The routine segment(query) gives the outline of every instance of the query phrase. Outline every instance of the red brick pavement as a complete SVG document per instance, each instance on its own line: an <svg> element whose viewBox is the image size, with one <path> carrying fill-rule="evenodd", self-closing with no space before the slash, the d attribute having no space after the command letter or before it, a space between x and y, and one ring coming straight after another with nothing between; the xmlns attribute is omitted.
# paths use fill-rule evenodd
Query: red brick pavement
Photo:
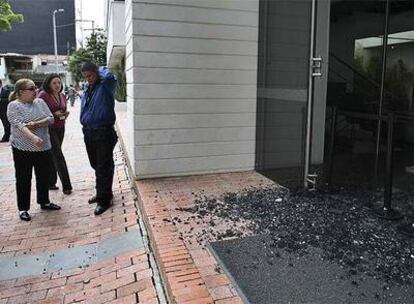
<svg viewBox="0 0 414 304"><path fill-rule="evenodd" d="M219 304L242 303L236 291L211 254L206 247L206 242L216 240L214 234L207 231L223 232L235 224L218 219L215 219L216 224L213 229L208 222L189 216L188 212L177 210L177 208L188 208L194 206L194 201L197 195L204 195L208 197L218 197L227 192L238 192L249 187L263 187L274 186L273 182L254 172L234 173L194 176L178 178L156 179L137 181L136 183L139 193L140 203L148 228L153 249L157 258L166 287L169 298L175 303L215 303Z"/></svg>
<svg viewBox="0 0 414 304"><path fill-rule="evenodd" d="M78 122L79 112L74 108L68 122L64 145L64 152L68 165L74 189L73 194L66 196L60 191L51 191L51 201L61 205L63 210L51 212L42 211L35 202L35 191L33 186L31 212L32 222L20 222L17 211L14 179L14 172L10 144L0 143L0 257L6 255L19 255L46 252L93 243L115 236L132 229L139 229L135 201L135 194L131 189L124 160L123 152L117 146L115 155L116 167L114 182L114 206L101 216L93 216L94 205L87 204L87 199L94 194L94 174L89 165ZM77 269L0 282L0 304L33 303L137 303L158 303L156 292L153 281L153 272L149 263L148 252L144 250L137 250L90 265L85 269Z"/></svg>

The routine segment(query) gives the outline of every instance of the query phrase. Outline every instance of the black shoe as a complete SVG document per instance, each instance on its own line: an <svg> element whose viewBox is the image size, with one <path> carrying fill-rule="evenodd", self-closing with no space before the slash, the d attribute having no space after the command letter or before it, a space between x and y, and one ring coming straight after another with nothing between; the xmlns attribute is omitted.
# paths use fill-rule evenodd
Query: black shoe
<svg viewBox="0 0 414 304"><path fill-rule="evenodd" d="M20 214L19 216L21 220L26 221L30 221L31 219L31 218L28 212L26 211L25 211L21 213Z"/></svg>
<svg viewBox="0 0 414 304"><path fill-rule="evenodd" d="M59 188L59 187L55 185L51 185L50 187L49 185L49 190L58 190Z"/></svg>
<svg viewBox="0 0 414 304"><path fill-rule="evenodd" d="M50 203L46 204L41 204L41 209L44 210L60 210L61 208L60 206L53 203Z"/></svg>
<svg viewBox="0 0 414 304"><path fill-rule="evenodd" d="M88 198L88 203L91 204L98 202L97 201L97 197L96 196L92 196L89 200Z"/></svg>
<svg viewBox="0 0 414 304"><path fill-rule="evenodd" d="M3 142L7 142L10 140L8 139L4 139L4 138L0 140L0 142L5 143Z"/></svg>
<svg viewBox="0 0 414 304"><path fill-rule="evenodd" d="M70 195L72 193L72 189L64 189L63 192L65 195Z"/></svg>
<svg viewBox="0 0 414 304"><path fill-rule="evenodd" d="M111 204L104 204L98 203L95 209L94 213L95 215L99 215L103 213L110 208Z"/></svg>
<svg viewBox="0 0 414 304"><path fill-rule="evenodd" d="M96 195L88 199L88 203L90 204L97 203L98 201L98 199ZM109 204L111 204L113 199L113 195L111 195L109 202Z"/></svg>

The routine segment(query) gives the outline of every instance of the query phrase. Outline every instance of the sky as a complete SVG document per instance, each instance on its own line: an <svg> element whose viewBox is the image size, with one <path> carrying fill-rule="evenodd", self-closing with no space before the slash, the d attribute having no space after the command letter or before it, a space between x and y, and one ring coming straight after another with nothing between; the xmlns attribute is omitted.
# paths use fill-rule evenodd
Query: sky
<svg viewBox="0 0 414 304"><path fill-rule="evenodd" d="M105 0L76 0L75 4L76 6L76 19L91 20L95 20L95 28L104 28L105 23L104 20L104 14ZM80 42L83 32L83 40L85 41L86 37L92 32L84 29L89 29L93 26L91 22L81 22L83 23L77 22L77 31L78 41ZM82 26L84 30L83 30L81 34L80 27Z"/></svg>

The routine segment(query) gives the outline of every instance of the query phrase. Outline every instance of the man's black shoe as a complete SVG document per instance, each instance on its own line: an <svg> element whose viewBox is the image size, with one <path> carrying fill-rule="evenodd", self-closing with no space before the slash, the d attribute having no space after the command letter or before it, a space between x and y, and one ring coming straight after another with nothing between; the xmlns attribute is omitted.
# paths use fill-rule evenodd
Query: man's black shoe
<svg viewBox="0 0 414 304"><path fill-rule="evenodd" d="M30 221L31 219L31 218L28 212L26 211L23 212L19 214L21 215L19 215L21 220L26 221Z"/></svg>
<svg viewBox="0 0 414 304"><path fill-rule="evenodd" d="M97 203L98 201L98 200L97 196L92 196L92 197L88 199L88 203L90 204ZM111 204L113 199L113 195L111 195L110 200L110 204Z"/></svg>
<svg viewBox="0 0 414 304"><path fill-rule="evenodd" d="M103 213L108 209L110 208L111 204L104 204L98 203L95 209L94 213L95 215L99 215Z"/></svg>
<svg viewBox="0 0 414 304"><path fill-rule="evenodd" d="M44 210L60 210L61 208L60 206L53 203L50 203L46 204L41 204L41 209Z"/></svg>
<svg viewBox="0 0 414 304"><path fill-rule="evenodd" d="M8 140L10 139L4 139L4 138L0 140L0 142L3 142L1 143L6 142L10 141Z"/></svg>
<svg viewBox="0 0 414 304"><path fill-rule="evenodd" d="M95 196L91 197L89 200L88 198L88 203L91 204L96 203L97 202L97 198L98 197Z"/></svg>
<svg viewBox="0 0 414 304"><path fill-rule="evenodd" d="M66 195L70 195L72 193L72 189L63 189L63 193Z"/></svg>
<svg viewBox="0 0 414 304"><path fill-rule="evenodd" d="M49 185L49 190L58 190L59 188L59 187L55 185L51 185L50 187Z"/></svg>

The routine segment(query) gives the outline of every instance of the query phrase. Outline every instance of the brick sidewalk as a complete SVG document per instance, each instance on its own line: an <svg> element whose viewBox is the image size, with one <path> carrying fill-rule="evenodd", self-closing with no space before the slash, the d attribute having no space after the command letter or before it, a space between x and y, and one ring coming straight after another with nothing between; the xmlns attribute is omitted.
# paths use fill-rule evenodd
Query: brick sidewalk
<svg viewBox="0 0 414 304"><path fill-rule="evenodd" d="M94 174L89 164L82 138L81 130L78 122L79 110L71 107L72 113L68 120L67 129L64 144L64 152L68 165L74 189L73 194L66 196L60 191L50 191L51 201L61 205L63 210L52 212L42 211L35 202L35 195L33 186L31 210L32 222L22 222L18 216L16 201L13 163L10 146L6 143L0 144L0 269L5 261L13 259L21 260L27 257L47 255L51 257L56 253L64 254L68 249L91 248L97 244L109 242L113 239L135 231L139 232L138 219L135 203L136 199L128 178L123 153L118 145L115 152L116 170L114 181L114 206L101 216L93 216L94 206L87 203L87 199L95 193ZM65 269L28 276L14 277L13 273L9 274L13 279L0 281L0 304L33 303L158 303L152 270L150 266L149 253L145 246L140 249L135 249L113 256L105 252L108 257L86 265L72 269ZM8 276L4 272L1 277Z"/></svg>
<svg viewBox="0 0 414 304"><path fill-rule="evenodd" d="M274 186L273 182L255 172L234 173L206 175L177 178L156 179L137 181L137 187L139 192L140 202L149 231L152 247L155 252L167 290L170 299L177 303L215 303L219 304L242 303L237 292L214 258L206 247L208 242L217 240L217 234L225 235L227 230L233 227L234 223L214 219L214 228L209 221L204 221L182 209L194 207L194 201L201 197L218 197L227 192L239 192L250 187L261 187Z"/></svg>
<svg viewBox="0 0 414 304"><path fill-rule="evenodd" d="M208 242L217 240L215 235L224 234L228 228L232 228L234 224L216 219L214 228L208 221L201 220L184 211L176 210L182 208L190 208L194 206L194 201L202 196L217 197L229 192L239 192L250 187L267 187L276 185L272 181L255 172L230 173L156 179L151 179L136 181L136 187L138 192L140 209L147 228L151 244L151 248L154 252L167 293L168 298L173 303L198 304L209 303L224 304L243 303L228 277L220 268L217 262L206 246ZM125 139L128 131L125 112L117 113L119 129ZM209 233L212 229L216 233Z"/></svg>

